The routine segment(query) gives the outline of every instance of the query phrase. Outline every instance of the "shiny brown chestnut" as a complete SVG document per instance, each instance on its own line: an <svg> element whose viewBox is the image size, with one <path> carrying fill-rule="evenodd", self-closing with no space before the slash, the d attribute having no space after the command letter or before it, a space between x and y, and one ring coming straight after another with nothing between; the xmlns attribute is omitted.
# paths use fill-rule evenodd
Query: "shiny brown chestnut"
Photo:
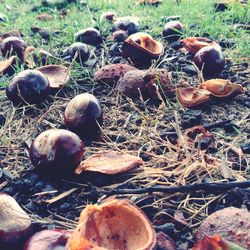
<svg viewBox="0 0 250 250"><path fill-rule="evenodd" d="M106 19L106 21L113 22L117 16L118 15L114 12L112 11L108 11L110 12L105 12L101 15L100 19L101 21L105 21Z"/></svg>
<svg viewBox="0 0 250 250"><path fill-rule="evenodd" d="M33 166L37 168L41 171L45 173L49 173L54 172L58 174L63 175L68 173L72 173L81 161L84 153L84 144L82 140L74 133L70 131L62 129L50 129L43 132L35 138L30 147L29 153L31 162L32 162Z"/></svg>
<svg viewBox="0 0 250 250"><path fill-rule="evenodd" d="M211 46L206 46L198 51L195 55L193 59L194 62L197 67L202 71L205 76L211 76L219 74L224 68L225 64L225 59L224 55L222 51L219 47Z"/></svg>
<svg viewBox="0 0 250 250"><path fill-rule="evenodd" d="M20 245L22 245L27 238L33 233L33 230L30 217L28 215L19 205L14 198L4 193L0 193L0 216L1 220L0 227L0 249L7 250L19 249Z"/></svg>
<svg viewBox="0 0 250 250"><path fill-rule="evenodd" d="M128 37L128 33L126 31L122 30L117 30L119 31L115 31L112 36L114 41L119 42L124 42Z"/></svg>
<svg viewBox="0 0 250 250"><path fill-rule="evenodd" d="M126 31L128 34L129 35L136 33L139 31L139 24L136 18L135 18L129 16L125 17L117 18L112 28L112 32L114 32L120 30Z"/></svg>
<svg viewBox="0 0 250 250"><path fill-rule="evenodd" d="M181 37L183 29L184 28L181 22L177 21L170 21L165 24L163 32L163 36L166 40L171 41L175 41L179 39Z"/></svg>
<svg viewBox="0 0 250 250"><path fill-rule="evenodd" d="M39 232L38 232L28 239L28 240L25 244L23 250L64 250L71 233L70 231L58 229L53 229L55 230L43 230Z"/></svg>
<svg viewBox="0 0 250 250"><path fill-rule="evenodd" d="M124 42L123 46L122 47L122 52L124 56L130 58L135 64L142 65L150 64L151 60L159 58L159 57L164 51L163 45L159 42L154 40L149 34L141 32L137 33L129 36Z"/></svg>
<svg viewBox="0 0 250 250"><path fill-rule="evenodd" d="M15 37L6 37L0 44L0 50L2 54L2 56L6 58L11 56L15 55L19 58L22 63L24 59L24 52L27 47L27 45L21 38Z"/></svg>
<svg viewBox="0 0 250 250"><path fill-rule="evenodd" d="M90 139L94 139L98 137L100 130L99 125L102 125L103 121L103 117L102 110L100 106L99 102L95 96L91 94L86 93L80 94L74 97L68 104L65 110L64 117L64 121L66 126L70 129L78 134L79 136Z"/></svg>
<svg viewBox="0 0 250 250"><path fill-rule="evenodd" d="M50 88L50 84L46 76L37 70L25 70L16 75L9 84L6 88L6 92L7 96L12 102L15 105L24 104L26 103L31 104L35 104L39 103L44 100L48 96Z"/></svg>
<svg viewBox="0 0 250 250"><path fill-rule="evenodd" d="M82 63L88 60L88 59L90 55L88 47L86 44L79 42L75 42L66 49L65 54L70 56L72 58L70 59L75 59L78 63Z"/></svg>
<svg viewBox="0 0 250 250"><path fill-rule="evenodd" d="M94 28L87 28L82 30L81 30L75 34L75 38L77 42L80 42L92 45L97 45L103 42L103 39L101 34L100 31Z"/></svg>

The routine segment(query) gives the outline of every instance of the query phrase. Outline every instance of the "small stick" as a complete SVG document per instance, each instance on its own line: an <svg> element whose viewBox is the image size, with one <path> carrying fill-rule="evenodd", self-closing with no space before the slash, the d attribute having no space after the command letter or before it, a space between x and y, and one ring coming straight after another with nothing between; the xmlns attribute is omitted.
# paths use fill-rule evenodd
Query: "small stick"
<svg viewBox="0 0 250 250"><path fill-rule="evenodd" d="M219 182L203 183L193 184L182 186L168 186L158 185L146 188L136 189L120 189L106 190L93 187L93 190L87 193L84 194L87 195L91 195L93 191L99 194L112 195L116 195L121 194L119 195L132 194L140 194L153 193L155 192L167 194L180 193L190 193L200 191L204 191L208 192L215 193L229 190L237 187L244 188L249 188L250 186L250 180L246 180L248 181L244 181L238 182L239 181L231 182Z"/></svg>

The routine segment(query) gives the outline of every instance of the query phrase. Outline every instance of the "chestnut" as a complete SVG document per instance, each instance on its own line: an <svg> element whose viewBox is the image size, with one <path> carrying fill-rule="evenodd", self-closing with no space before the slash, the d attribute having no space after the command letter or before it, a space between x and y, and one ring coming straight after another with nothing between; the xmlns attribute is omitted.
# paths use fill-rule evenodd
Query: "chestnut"
<svg viewBox="0 0 250 250"><path fill-rule="evenodd" d="M89 139L97 137L100 130L99 125L102 125L103 121L103 117L102 110L100 106L99 102L96 97L91 94L85 93L84 94L80 94L74 97L68 104L65 110L64 117L64 121L66 126L73 131L74 131L81 136Z"/></svg>
<svg viewBox="0 0 250 250"><path fill-rule="evenodd" d="M23 63L24 57L24 52L27 47L27 45L21 38L15 37L6 37L0 44L0 50L1 52L3 57L9 57L13 55L16 55Z"/></svg>
<svg viewBox="0 0 250 250"><path fill-rule="evenodd" d="M28 239L28 240L25 244L23 250L61 250L65 249L65 247L69 237L70 237L71 233L70 231L58 229L53 229L55 230L43 230L39 232L38 232Z"/></svg>
<svg viewBox="0 0 250 250"><path fill-rule="evenodd" d="M1 220L0 227L0 249L8 250L19 249L20 245L22 245L27 238L33 233L33 230L30 217L28 215L19 205L14 198L4 193L0 193L0 216Z"/></svg>
<svg viewBox="0 0 250 250"><path fill-rule="evenodd" d="M126 31L122 30L117 30L119 31L115 31L112 36L113 36L113 40L117 42L124 42L128 37L128 33Z"/></svg>
<svg viewBox="0 0 250 250"><path fill-rule="evenodd" d="M101 15L100 20L102 21L107 20L105 21L113 22L117 16L117 14L115 12L111 11L107 12L105 12Z"/></svg>
<svg viewBox="0 0 250 250"><path fill-rule="evenodd" d="M81 161L84 153L84 144L82 140L74 133L70 131L63 129L50 129L43 132L35 138L30 147L29 153L31 162L32 162L33 166L37 168L42 171L52 171L60 173L62 175L73 172L75 167L77 167Z"/></svg>
<svg viewBox="0 0 250 250"><path fill-rule="evenodd" d="M122 17L124 18L120 18L115 21L113 26L112 28L112 32L114 32L120 30L126 31L128 34L129 35L136 33L139 31L139 23L134 18L130 17Z"/></svg>
<svg viewBox="0 0 250 250"><path fill-rule="evenodd" d="M219 47L211 46L206 46L198 51L195 55L193 60L195 64L199 69L203 71L204 76L210 76L218 74L224 69L225 63L225 59L224 55L222 51Z"/></svg>
<svg viewBox="0 0 250 250"><path fill-rule="evenodd" d="M78 63L82 63L88 60L89 56L90 55L89 50L86 44L80 42L76 42L71 45L66 49L65 54L70 56L72 58L70 59L75 59Z"/></svg>
<svg viewBox="0 0 250 250"><path fill-rule="evenodd" d="M77 42L81 42L92 45L97 45L103 42L103 39L101 34L100 31L94 28L87 28L82 30L81 30L75 34L75 38Z"/></svg>
<svg viewBox="0 0 250 250"><path fill-rule="evenodd" d="M35 104L39 103L45 99L48 95L49 94L50 86L49 82L45 75L40 72L37 70L25 70L16 75L9 84L6 88L6 92L7 96L12 102L15 106L16 105L23 103Z"/></svg>
<svg viewBox="0 0 250 250"><path fill-rule="evenodd" d="M179 39L181 37L183 29L183 25L178 21L170 21L165 24L163 32L163 37L167 40L171 41L175 41Z"/></svg>

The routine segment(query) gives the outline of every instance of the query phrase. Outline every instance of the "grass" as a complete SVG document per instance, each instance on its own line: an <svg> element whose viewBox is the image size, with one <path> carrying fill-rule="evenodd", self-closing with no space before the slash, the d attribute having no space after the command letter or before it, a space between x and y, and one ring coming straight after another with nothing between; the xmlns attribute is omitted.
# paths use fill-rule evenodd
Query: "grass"
<svg viewBox="0 0 250 250"><path fill-rule="evenodd" d="M14 108L7 99L3 91L0 92L1 107L0 114L5 116L7 121L0 129L0 147L4 155L3 166L16 176L32 167L26 149L23 145L27 138L32 140L41 132L53 126L61 128L65 107L68 101L79 92L93 91L93 84L100 88L95 92L103 107L105 119L103 129L106 141L86 147L86 155L94 153L101 149L118 149L135 154L147 156L149 160L145 162L145 168L141 171L126 174L131 178L126 182L131 182L138 186L149 186L155 184L174 185L201 182L205 176L215 181L224 181L220 174L217 159L220 164L220 152L223 156L225 151L229 151L230 146L237 146L247 139L247 134L249 130L249 113L244 106L239 105L231 100L226 103L219 103L210 107L202 113L204 123L208 123L228 119L229 115L240 114L239 120L235 119L240 129L236 134L236 138L225 137L215 134L216 139L227 139L228 144L221 143L215 164L205 164L204 160L193 146L181 147L160 136L160 132L170 131L174 127L178 128L177 123L172 119L174 110L182 111L178 102L169 101L166 105L155 107L145 102L135 102L128 98L123 98L110 88L97 84L92 81L94 69L84 68L73 62L71 71L72 82L66 89L63 97L59 95L36 106ZM245 8L237 4L232 5L230 9L222 13L215 13L213 6L214 1L184 0L178 5L172 0L163 0L163 4L157 8L150 6L135 6L135 0L120 1L116 0L88 0L83 4L67 4L68 16L60 19L58 9L49 7L41 7L35 12L30 11L32 7L39 6L39 2L34 0L19 1L15 0L1 1L0 10L7 18L7 23L0 23L2 33L14 29L20 29L25 35L24 39L30 45L44 49L57 56L69 45L74 42L74 34L81 29L91 26L98 26L106 37L110 34L111 24L100 22L100 16L104 11L115 10L119 16L132 15L139 17L141 30L149 33L154 37L160 40L164 24L164 17L175 15L181 15L181 21L185 26L184 37L197 35L201 36L208 35L216 40L223 39L232 39L235 43L234 47L225 50L225 54L234 62L245 61L250 57L249 33L245 30L233 30L234 23L250 23L250 2ZM158 208L171 207L184 210L188 215L189 224L196 225L210 213L206 207L220 196L211 195L204 198L197 194L178 194L170 196L163 194L156 194L153 206ZM59 30L62 34L53 36L48 44L43 42L39 35L32 36L31 27L36 26L52 31ZM175 72L176 76L175 83L180 81L197 86L198 76L190 77L176 68ZM244 180L248 178L242 172L231 169L232 161L239 162L238 156L233 155L228 161L235 180ZM46 12L54 17L49 21L40 21L36 19L37 15ZM1 77L0 86L4 86L9 83L10 77ZM105 54L113 43L108 40L105 45ZM117 143L119 136L127 138L124 142ZM99 59L104 63L110 59L103 56ZM139 117L142 122L136 123ZM132 200L139 197L128 197ZM80 211L76 211L77 217ZM245 162L250 160L246 157ZM190 153L185 155L185 151Z"/></svg>

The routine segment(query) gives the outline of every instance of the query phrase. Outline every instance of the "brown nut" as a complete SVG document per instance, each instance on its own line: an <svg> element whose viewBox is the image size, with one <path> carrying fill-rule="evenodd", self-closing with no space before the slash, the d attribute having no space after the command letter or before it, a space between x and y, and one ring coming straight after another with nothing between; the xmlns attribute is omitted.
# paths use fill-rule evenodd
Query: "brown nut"
<svg viewBox="0 0 250 250"><path fill-rule="evenodd" d="M2 54L2 56L6 58L14 55L18 57L22 63L24 59L24 52L27 47L27 45L21 38L15 37L8 37L4 39L3 39L0 44L0 50Z"/></svg>
<svg viewBox="0 0 250 250"><path fill-rule="evenodd" d="M116 19L117 15L116 12L110 11L102 13L101 17L100 18L101 21L106 21L104 20L111 22L112 22Z"/></svg>
<svg viewBox="0 0 250 250"><path fill-rule="evenodd" d="M193 59L194 62L197 67L202 71L205 76L211 76L219 74L224 68L225 64L225 58L223 53L220 47L212 46L206 46L198 51L195 55Z"/></svg>
<svg viewBox="0 0 250 250"><path fill-rule="evenodd" d="M41 134L37 136L31 145L29 152L31 163L37 168L42 171L46 173L56 173L62 175L73 172L76 166L78 166L82 159L84 151L84 145L82 140L75 134L67 130L61 129L51 129L41 133Z"/></svg>
<svg viewBox="0 0 250 250"><path fill-rule="evenodd" d="M87 28L82 30L81 30L75 34L75 38L77 42L80 42L92 45L97 45L103 42L103 38L99 30L98 30L94 28Z"/></svg>
<svg viewBox="0 0 250 250"><path fill-rule="evenodd" d="M84 94L80 94L74 97L68 104L65 110L64 117L64 122L67 127L78 134L81 137L92 139L98 139L100 132L100 127L103 122L103 114L99 102L95 96L91 94L85 93Z"/></svg>
<svg viewBox="0 0 250 250"><path fill-rule="evenodd" d="M228 97L234 95L243 93L244 91L243 87L239 84L234 84L229 81L230 80L218 79L212 79L201 83L199 87L201 89L205 89L211 92L212 95L216 97Z"/></svg>
<svg viewBox="0 0 250 250"><path fill-rule="evenodd" d="M50 84L46 76L37 70L24 70L15 76L6 88L6 91L7 97L11 100L14 105L24 104L28 103L29 104L36 104L41 102L46 99L49 93L50 88Z"/></svg>
<svg viewBox="0 0 250 250"><path fill-rule="evenodd" d="M163 37L167 40L171 41L175 41L179 39L181 37L183 29L184 28L181 22L177 21L170 21L165 24L163 31Z"/></svg>
<svg viewBox="0 0 250 250"><path fill-rule="evenodd" d="M129 36L124 42L123 46L122 47L122 52L124 56L131 59L135 64L142 65L150 64L151 60L159 58L160 56L164 51L164 49L162 43L154 40L149 34L140 32Z"/></svg>
<svg viewBox="0 0 250 250"><path fill-rule="evenodd" d="M0 193L0 216L1 220L0 227L0 249L11 250L16 249L29 237L33 230L31 224L31 220L27 213L21 208L14 198L4 193Z"/></svg>
<svg viewBox="0 0 250 250"><path fill-rule="evenodd" d="M145 214L138 208L127 200L108 199L102 205L89 205L82 211L78 226L71 236L68 242L67 247L68 250L80 250L84 249L107 250L113 249L126 250L133 250L137 249L144 250L151 250L155 249L156 243L156 234L151 224Z"/></svg>

